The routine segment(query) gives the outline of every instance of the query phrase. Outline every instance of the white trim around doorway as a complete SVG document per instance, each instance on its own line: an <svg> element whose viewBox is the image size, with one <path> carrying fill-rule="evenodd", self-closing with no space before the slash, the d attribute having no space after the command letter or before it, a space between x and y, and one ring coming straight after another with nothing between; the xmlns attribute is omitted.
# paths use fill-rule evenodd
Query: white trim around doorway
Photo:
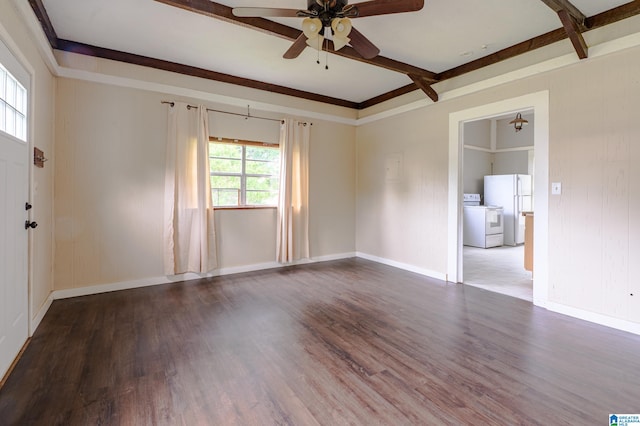
<svg viewBox="0 0 640 426"><path fill-rule="evenodd" d="M534 182L536 206L535 211L536 226L534 230L534 258L533 303L538 306L546 307L549 293L548 284L548 220L549 172L549 91L542 91L456 112L449 114L449 156L448 227L448 251L447 280L456 283L462 280L462 173L462 165L463 123L527 110L533 110L535 115L534 128L535 169Z"/></svg>

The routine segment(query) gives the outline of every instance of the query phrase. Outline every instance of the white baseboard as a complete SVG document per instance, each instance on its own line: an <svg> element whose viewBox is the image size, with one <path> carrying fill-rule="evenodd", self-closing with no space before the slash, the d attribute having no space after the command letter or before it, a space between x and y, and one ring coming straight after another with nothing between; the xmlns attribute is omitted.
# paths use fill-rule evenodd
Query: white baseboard
<svg viewBox="0 0 640 426"><path fill-rule="evenodd" d="M356 256L365 259L391 266L408 271L420 274L428 277L446 281L446 274L422 268L416 267L416 266L388 259L375 256L357 251Z"/></svg>
<svg viewBox="0 0 640 426"><path fill-rule="evenodd" d="M76 297L102 293L114 291L130 289L148 286L158 285L191 279L191 277L179 278L162 276L158 277L153 277L136 280L127 281L75 288L56 290L51 293L54 300ZM193 273L193 275L197 278L199 277ZM185 276L191 274L184 274Z"/></svg>
<svg viewBox="0 0 640 426"><path fill-rule="evenodd" d="M54 300L128 289L164 284L208 277L219 276L277 268L294 265L307 264L357 257L384 264L439 280L446 281L446 274L383 258L360 252L350 252L323 256L310 259L303 259L286 265L275 262L271 262L234 267L222 268L209 274L201 274L190 273L173 276L163 276L70 289L59 290L53 291L37 313L31 321L31 335L36 330ZM548 310L615 329L640 335L640 324L552 302L547 301L542 305Z"/></svg>
<svg viewBox="0 0 640 426"><path fill-rule="evenodd" d="M210 273L206 274L201 274L189 273L172 276L161 276L121 282L103 284L70 289L56 290L51 293L50 299L54 300L102 293L171 283L196 279L256 271L300 264L305 264L350 258L355 256L354 252L344 253L315 257L311 259L304 259L284 265L277 262L271 262L233 267L221 268Z"/></svg>
<svg viewBox="0 0 640 426"><path fill-rule="evenodd" d="M638 335L640 335L640 323L637 323L592 312L569 306L553 302L547 302L546 308L551 311L608 327Z"/></svg>
<svg viewBox="0 0 640 426"><path fill-rule="evenodd" d="M41 322L51 305L53 301L52 293L51 292L45 301L36 314L31 320L29 334L31 337Z"/></svg>

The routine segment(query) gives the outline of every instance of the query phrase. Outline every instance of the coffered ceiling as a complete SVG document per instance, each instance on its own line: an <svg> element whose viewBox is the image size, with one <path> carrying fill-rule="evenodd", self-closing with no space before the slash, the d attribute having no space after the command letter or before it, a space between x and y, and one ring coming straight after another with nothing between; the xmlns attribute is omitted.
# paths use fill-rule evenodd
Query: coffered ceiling
<svg viewBox="0 0 640 426"><path fill-rule="evenodd" d="M300 33L302 18L237 18L230 12L233 6L307 9L306 0L221 0L216 3L204 0L29 0L53 48L164 69L353 108L360 109L401 94L420 89L431 99L438 101L438 83L500 61L552 43L564 43L568 51L583 59L589 56L588 32L640 13L640 1L608 0L426 0L420 11L353 19L353 26L381 50L377 57L366 61L348 45L336 54L306 48L297 59L283 59L283 54Z"/></svg>

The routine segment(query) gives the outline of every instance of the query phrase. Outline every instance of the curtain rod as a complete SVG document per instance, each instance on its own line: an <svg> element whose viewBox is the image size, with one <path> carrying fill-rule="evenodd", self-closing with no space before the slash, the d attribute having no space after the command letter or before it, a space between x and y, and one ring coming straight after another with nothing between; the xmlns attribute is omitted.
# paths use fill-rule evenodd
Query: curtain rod
<svg viewBox="0 0 640 426"><path fill-rule="evenodd" d="M250 115L249 106L247 104L247 114L243 114L213 109L207 108L207 111L211 112L215 112L232 115L244 117L245 119L252 118L260 119L264 120L280 122L281 124L285 121L280 119L275 119L257 116ZM172 108L176 103L172 101L161 101L162 104L169 104ZM187 104L187 109L197 108L197 106Z"/></svg>

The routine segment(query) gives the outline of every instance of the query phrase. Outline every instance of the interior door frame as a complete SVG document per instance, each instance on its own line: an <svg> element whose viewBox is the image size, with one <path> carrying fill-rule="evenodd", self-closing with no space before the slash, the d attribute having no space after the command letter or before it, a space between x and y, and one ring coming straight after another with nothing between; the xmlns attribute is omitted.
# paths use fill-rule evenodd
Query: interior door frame
<svg viewBox="0 0 640 426"><path fill-rule="evenodd" d="M535 169L534 182L535 213L534 244L533 301L535 305L545 307L548 301L549 289L548 256L548 216L549 194L549 92L545 90L468 109L450 113L449 118L449 146L448 219L448 248L447 281L457 283L462 282L463 277L462 234L463 158L464 126L465 122L491 118L525 110L533 110L535 115L534 126L534 165Z"/></svg>

